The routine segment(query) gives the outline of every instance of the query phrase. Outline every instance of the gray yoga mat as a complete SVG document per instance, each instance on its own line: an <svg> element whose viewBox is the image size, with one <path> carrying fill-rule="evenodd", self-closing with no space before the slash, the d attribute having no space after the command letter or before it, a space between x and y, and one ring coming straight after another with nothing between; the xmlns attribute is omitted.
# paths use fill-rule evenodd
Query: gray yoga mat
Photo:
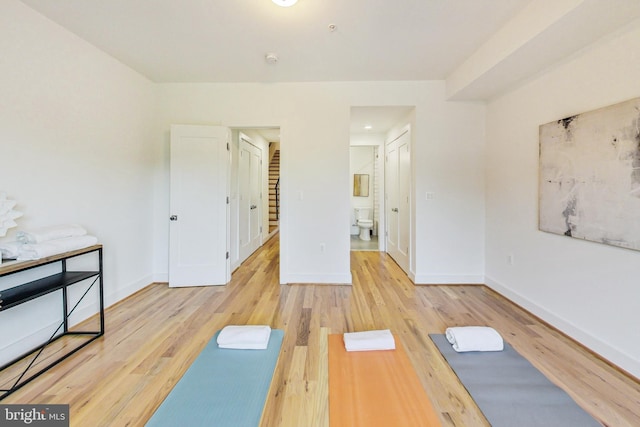
<svg viewBox="0 0 640 427"><path fill-rule="evenodd" d="M456 353L444 335L432 333L431 338L492 426L497 427L599 427L603 426L573 401L569 395L550 381L529 362L506 343L503 352L476 352Z"/></svg>

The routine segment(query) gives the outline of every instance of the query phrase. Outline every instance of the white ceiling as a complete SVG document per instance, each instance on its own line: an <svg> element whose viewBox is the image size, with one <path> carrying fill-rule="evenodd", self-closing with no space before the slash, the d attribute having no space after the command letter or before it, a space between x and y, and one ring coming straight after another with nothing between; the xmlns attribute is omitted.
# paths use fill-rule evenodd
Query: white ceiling
<svg viewBox="0 0 640 427"><path fill-rule="evenodd" d="M350 113L350 133L353 135L358 134L377 133L375 134L385 133L408 116L414 107L410 106L377 106L373 107L352 107ZM370 129L365 129L365 126L370 126Z"/></svg>
<svg viewBox="0 0 640 427"><path fill-rule="evenodd" d="M282 8L267 0L22 0L29 6L156 82L249 82L422 80L443 79L530 0L300 0L292 7ZM266 64L266 53L276 53L280 59L276 65ZM335 31L329 31L329 25L336 25Z"/></svg>
<svg viewBox="0 0 640 427"><path fill-rule="evenodd" d="M486 100L531 77L599 39L640 18L640 0L301 0L290 8L279 7L270 0L20 0L27 5L155 82L268 82L445 80L450 100ZM394 117L408 113L405 108L352 108L352 132L357 132L368 121L380 132L388 130ZM270 52L279 56L276 64L267 63L264 56ZM271 131L270 140L276 138L277 132Z"/></svg>

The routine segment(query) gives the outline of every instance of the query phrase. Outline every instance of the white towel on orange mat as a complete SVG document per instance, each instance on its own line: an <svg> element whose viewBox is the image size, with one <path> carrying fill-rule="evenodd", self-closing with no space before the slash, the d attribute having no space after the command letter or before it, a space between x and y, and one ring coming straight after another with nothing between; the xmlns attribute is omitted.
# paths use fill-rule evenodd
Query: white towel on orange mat
<svg viewBox="0 0 640 427"><path fill-rule="evenodd" d="M343 337L346 350L349 351L361 351L384 350L391 350L395 349L395 343L394 338L389 329L384 330L375 330L359 332L345 333Z"/></svg>
<svg viewBox="0 0 640 427"><path fill-rule="evenodd" d="M456 352L483 351L502 351L504 348L504 343L502 338L496 330L490 327L478 326L467 326L463 327L453 327L447 328L445 334L448 341Z"/></svg>

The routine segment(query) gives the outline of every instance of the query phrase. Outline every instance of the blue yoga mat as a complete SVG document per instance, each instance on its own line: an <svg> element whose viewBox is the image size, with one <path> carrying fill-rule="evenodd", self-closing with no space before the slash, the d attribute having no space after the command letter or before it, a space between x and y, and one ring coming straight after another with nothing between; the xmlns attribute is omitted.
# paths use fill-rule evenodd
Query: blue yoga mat
<svg viewBox="0 0 640 427"><path fill-rule="evenodd" d="M603 426L575 403L569 395L550 381L528 361L506 342L503 351L493 352L473 352L457 353L447 340L445 335L433 334L431 338L487 419L493 427L592 427Z"/></svg>
<svg viewBox="0 0 640 427"><path fill-rule="evenodd" d="M229 427L255 427L259 425L267 395L278 358L284 334L283 330L272 330L267 350L240 350L219 348L216 341L219 331L213 337L156 411L146 425L150 427L202 426Z"/></svg>

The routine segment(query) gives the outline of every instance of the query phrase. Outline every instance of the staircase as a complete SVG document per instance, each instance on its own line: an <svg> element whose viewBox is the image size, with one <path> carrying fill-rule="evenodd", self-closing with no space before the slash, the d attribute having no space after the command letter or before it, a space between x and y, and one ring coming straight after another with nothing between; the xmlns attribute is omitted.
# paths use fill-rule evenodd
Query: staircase
<svg viewBox="0 0 640 427"><path fill-rule="evenodd" d="M269 233L271 233L278 228L279 220L279 180L280 176L279 171L280 167L280 154L279 150L276 150L271 159L269 166Z"/></svg>

